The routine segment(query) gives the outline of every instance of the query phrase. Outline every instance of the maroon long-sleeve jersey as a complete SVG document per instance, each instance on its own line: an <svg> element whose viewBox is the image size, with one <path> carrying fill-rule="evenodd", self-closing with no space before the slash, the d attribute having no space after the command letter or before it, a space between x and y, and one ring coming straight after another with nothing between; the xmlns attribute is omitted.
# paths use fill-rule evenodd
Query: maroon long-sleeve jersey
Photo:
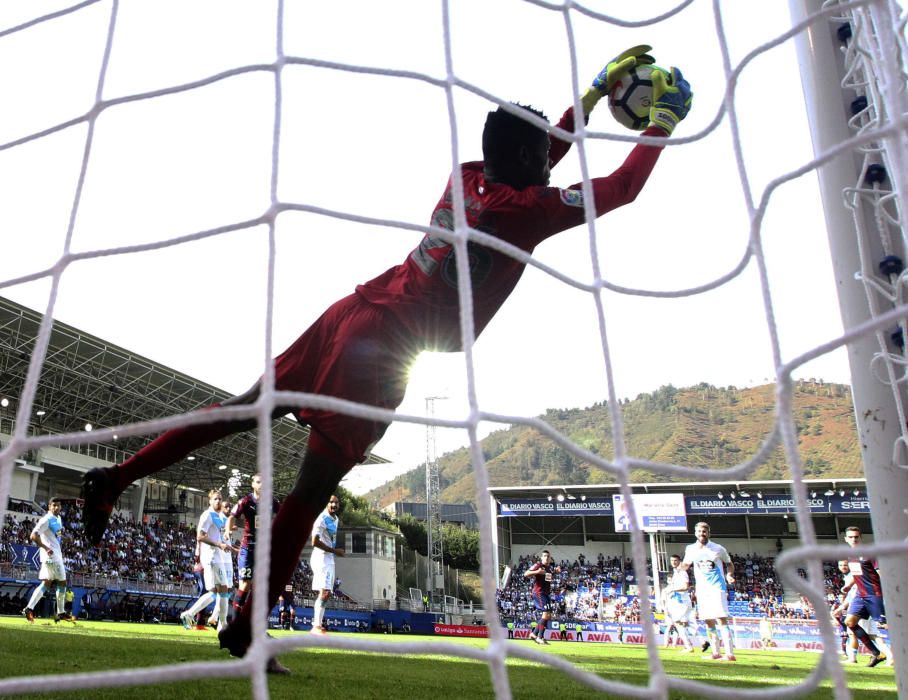
<svg viewBox="0 0 908 700"><path fill-rule="evenodd" d="M428 349L455 351L461 349L460 324L455 247L437 235L428 233L406 261L356 288L357 293L371 303L385 307ZM486 181L482 161L461 164L465 209L469 226L507 242L528 253L550 236L585 222L585 214L580 182L567 188L535 186L517 190L505 184ZM477 337L514 289L524 270L526 264L487 246L471 242L468 247L473 296L475 333ZM644 185L662 150L661 146L637 145L619 168L609 175L591 179L597 217L634 200ZM431 221L434 226L454 230L454 201L452 177L434 210ZM554 166L567 153L571 143L552 138L549 158ZM568 109L557 124L568 133L574 129L573 109ZM642 133L648 136L665 136L660 129L653 127Z"/></svg>

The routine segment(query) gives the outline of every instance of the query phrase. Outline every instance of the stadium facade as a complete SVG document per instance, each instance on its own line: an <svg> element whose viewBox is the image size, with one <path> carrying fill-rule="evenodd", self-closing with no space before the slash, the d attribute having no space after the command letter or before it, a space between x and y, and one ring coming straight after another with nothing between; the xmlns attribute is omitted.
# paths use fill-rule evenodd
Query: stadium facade
<svg viewBox="0 0 908 700"><path fill-rule="evenodd" d="M631 484L632 493L656 500L678 504L670 518L652 523L651 551L662 572L667 570L667 557L673 553L682 554L685 546L693 541L694 525L701 520L710 523L713 538L732 553L775 557L785 549L800 544L791 480ZM530 487L493 487L488 490L491 510L495 517L494 538L494 558L498 572L523 557L536 555L541 549L549 549L555 559L575 561L581 553L588 558L601 553L608 557L630 558L630 533L621 530L616 504L621 488L616 484L605 485L573 485ZM869 543L874 539L865 479L842 478L805 481L813 525L819 543L841 544L845 527L858 524Z"/></svg>

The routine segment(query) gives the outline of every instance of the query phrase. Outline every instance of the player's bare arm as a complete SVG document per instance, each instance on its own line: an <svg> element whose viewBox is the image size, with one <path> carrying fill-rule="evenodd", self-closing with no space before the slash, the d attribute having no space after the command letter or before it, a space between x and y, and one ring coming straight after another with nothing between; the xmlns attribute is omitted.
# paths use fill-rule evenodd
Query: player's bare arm
<svg viewBox="0 0 908 700"><path fill-rule="evenodd" d="M843 585L841 589L842 594L846 594L853 586L855 581L853 576L849 574L849 575L845 577Z"/></svg>
<svg viewBox="0 0 908 700"><path fill-rule="evenodd" d="M322 541L318 534L314 534L312 540L312 546L334 555L344 557L345 555L345 549L343 548L332 547L328 544Z"/></svg>
<svg viewBox="0 0 908 700"><path fill-rule="evenodd" d="M30 539L39 547L45 550L48 555L53 555L53 550L50 546L45 544L38 533L32 535Z"/></svg>
<svg viewBox="0 0 908 700"><path fill-rule="evenodd" d="M202 533L198 533L197 538L197 542L207 544L223 551L231 550L232 548L228 542L219 542L212 539L206 534Z"/></svg>

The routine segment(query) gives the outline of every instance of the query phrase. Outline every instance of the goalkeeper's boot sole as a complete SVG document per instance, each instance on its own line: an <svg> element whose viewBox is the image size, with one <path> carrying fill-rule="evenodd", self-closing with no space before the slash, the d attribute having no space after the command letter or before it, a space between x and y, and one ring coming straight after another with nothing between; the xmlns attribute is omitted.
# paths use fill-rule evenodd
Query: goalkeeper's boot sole
<svg viewBox="0 0 908 700"><path fill-rule="evenodd" d="M114 504L119 496L114 483L114 477L109 468L95 468L86 473L83 477L82 489L83 509L83 528L90 545L99 546L109 523Z"/></svg>
<svg viewBox="0 0 908 700"><path fill-rule="evenodd" d="M228 650L231 656L241 658L245 655L251 642L251 631L247 623L240 622L241 618L237 618L225 628L218 633L218 636L220 648Z"/></svg>

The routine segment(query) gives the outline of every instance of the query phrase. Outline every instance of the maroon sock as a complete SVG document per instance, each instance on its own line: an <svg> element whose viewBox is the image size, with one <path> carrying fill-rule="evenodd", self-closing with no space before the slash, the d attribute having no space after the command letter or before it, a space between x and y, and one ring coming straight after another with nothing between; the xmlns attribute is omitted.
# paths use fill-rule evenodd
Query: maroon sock
<svg viewBox="0 0 908 700"><path fill-rule="evenodd" d="M851 628L857 639L864 644L867 649L875 656L880 656L880 651L864 629L858 624Z"/></svg>
<svg viewBox="0 0 908 700"><path fill-rule="evenodd" d="M235 421L190 425L169 430L161 434L129 458L115 468L118 489L122 492L127 486L135 481L155 473L175 463L193 451L228 435L254 426L254 421ZM220 404L214 404L206 410L220 406Z"/></svg>

